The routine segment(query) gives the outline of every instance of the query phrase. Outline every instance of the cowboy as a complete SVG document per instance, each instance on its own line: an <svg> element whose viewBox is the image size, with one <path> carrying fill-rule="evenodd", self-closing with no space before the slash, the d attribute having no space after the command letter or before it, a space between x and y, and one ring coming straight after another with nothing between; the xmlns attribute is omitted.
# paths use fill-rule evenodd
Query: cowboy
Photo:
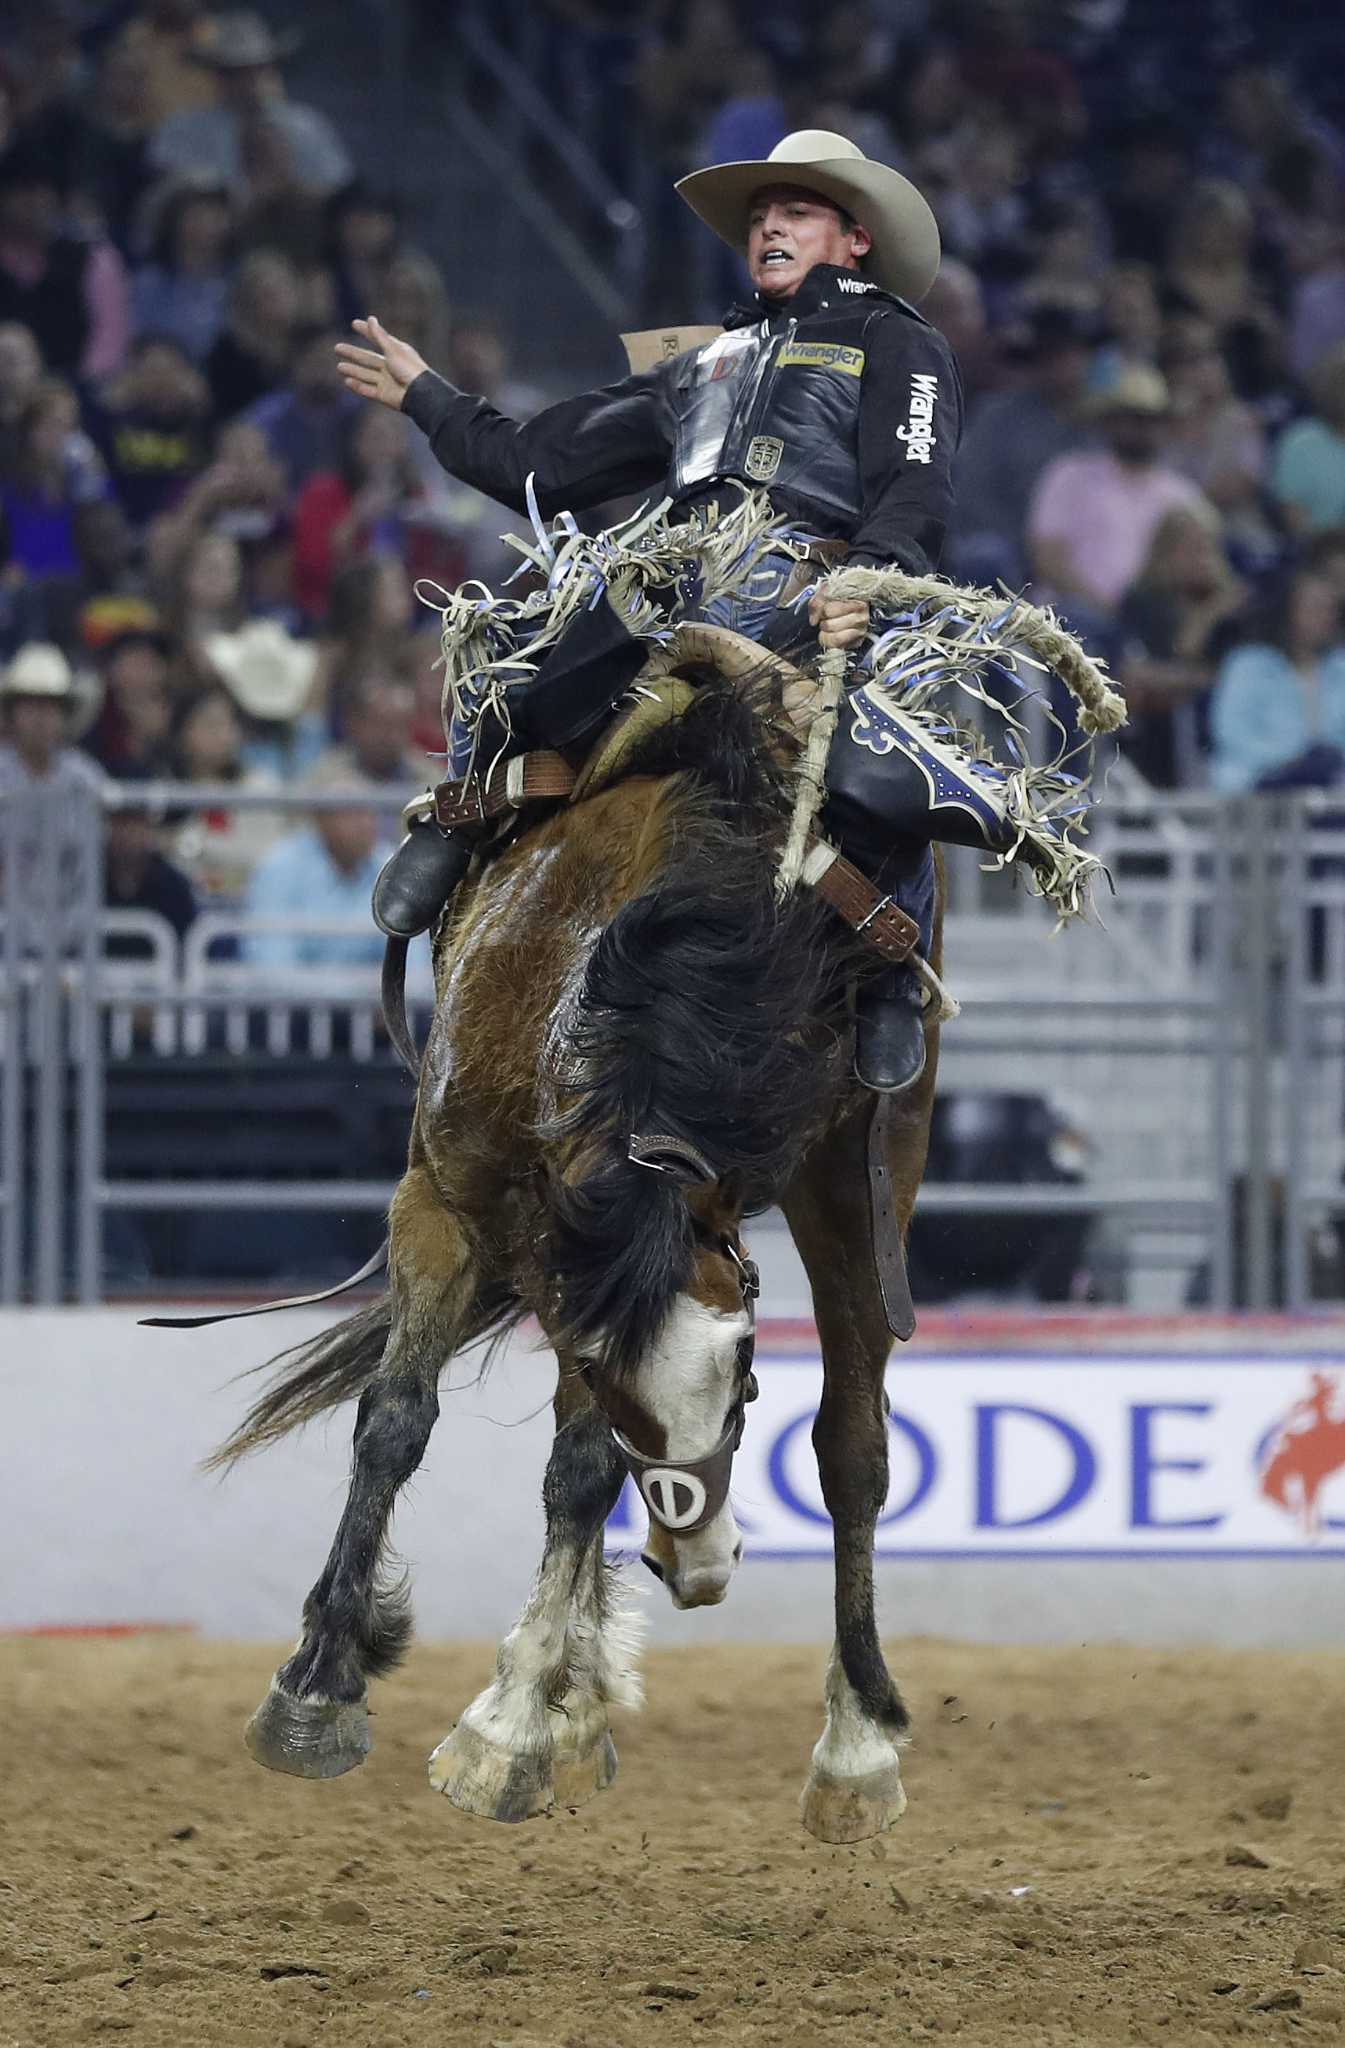
<svg viewBox="0 0 1345 2048"><path fill-rule="evenodd" d="M45 915L71 901L79 886L87 843L76 820L80 803L96 796L105 783L97 764L70 742L76 730L87 726L97 697L87 677L76 675L62 651L51 643L29 642L0 674L0 805L17 798L20 808L10 836L17 865L15 904L22 902L33 916ZM50 837L45 843L37 806L28 799L43 799L51 814Z"/></svg>
<svg viewBox="0 0 1345 2048"><path fill-rule="evenodd" d="M713 502L726 482L765 489L787 537L816 547L816 559L929 573L937 564L951 510L950 471L963 411L958 371L945 339L914 309L937 273L941 245L933 213L916 187L836 133L807 130L788 135L765 160L719 165L681 179L677 191L711 229L745 257L756 297L749 308L732 310L716 338L611 386L560 402L522 425L448 383L373 317L353 323L367 345L341 344L342 373L352 392L406 412L427 435L437 459L457 478L521 511L530 479L543 515L662 486L677 517ZM827 824L851 855L918 920L927 947L934 900L929 840L939 835L936 808L955 809L958 790L921 791L913 814L884 815L882 763L871 753L844 793L833 790ZM857 1074L869 1087L892 1092L916 1081L926 1060L920 985L909 969L898 966L865 985L858 1002ZM430 925L468 864L471 848L425 824L410 832L375 890L374 917L390 936L410 936ZM784 652L800 630L798 613L780 609L797 551L765 558L776 582L753 575L752 598L696 613ZM855 648L870 630L867 605L813 598L807 615L824 648Z"/></svg>

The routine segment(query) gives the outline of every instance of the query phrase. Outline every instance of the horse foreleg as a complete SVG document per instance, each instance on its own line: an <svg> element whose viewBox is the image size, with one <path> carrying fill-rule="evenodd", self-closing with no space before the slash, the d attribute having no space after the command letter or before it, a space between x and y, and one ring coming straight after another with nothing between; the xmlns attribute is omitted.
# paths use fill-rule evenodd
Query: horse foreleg
<svg viewBox="0 0 1345 2048"><path fill-rule="evenodd" d="M358 1766L368 1752L367 1680L390 1672L404 1652L413 1629L404 1580L389 1580L381 1570L388 1525L398 1491L420 1464L438 1411L437 1384L440 1371L460 1342L476 1293L476 1269L463 1228L443 1206L423 1170L414 1167L401 1182L392 1206L389 1272L393 1314L390 1335L378 1372L359 1399L348 1500L324 1569L304 1605L304 1633L294 1653L277 1671L268 1694L247 1728L247 1743L254 1757L268 1767L304 1777L332 1777Z"/></svg>
<svg viewBox="0 0 1345 2048"><path fill-rule="evenodd" d="M555 1406L558 1427L545 1477L546 1544L540 1569L523 1613L499 1649L495 1680L475 1699L430 1759L430 1782L462 1810L502 1821L519 1821L559 1804L577 1806L611 1783L618 1766L607 1720L611 1703L638 1705L639 1687L632 1667L635 1643L631 1621L615 1605L602 1555L602 1528L618 1497L625 1472L608 1428L570 1360L562 1357Z"/></svg>
<svg viewBox="0 0 1345 2048"><path fill-rule="evenodd" d="M824 1390L813 1434L824 1498L834 1529L836 1635L826 1682L826 1720L802 1799L803 1824L821 1840L850 1843L881 1832L898 1820L906 1804L900 1773L899 1744L910 1721L879 1645L874 1606L873 1544L888 1485L888 1431L884 1373L891 1342L872 1256L864 1153L868 1119L860 1109L813 1150L786 1203L787 1217L811 1282L824 1366ZM897 1129L890 1165L903 1228L922 1169L933 1080L932 1072L917 1088Z"/></svg>

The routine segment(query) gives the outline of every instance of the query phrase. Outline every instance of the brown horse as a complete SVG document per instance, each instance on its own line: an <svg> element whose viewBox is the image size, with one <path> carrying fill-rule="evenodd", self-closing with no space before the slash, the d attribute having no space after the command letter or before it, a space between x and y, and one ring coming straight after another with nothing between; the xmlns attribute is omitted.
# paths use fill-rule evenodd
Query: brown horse
<svg viewBox="0 0 1345 2048"><path fill-rule="evenodd" d="M483 864L437 938L437 1008L422 1065L407 1171L392 1201L388 1297L299 1349L218 1457L225 1462L348 1398L359 1398L349 1496L328 1560L305 1605L303 1634L247 1730L260 1762L300 1776L336 1776L368 1753L366 1683L398 1662L411 1632L404 1585L389 1582L380 1562L396 1493L419 1465L438 1411L437 1378L460 1348L534 1314L559 1358L554 1445L545 1476L546 1546L531 1597L499 1652L496 1676L431 1757L430 1781L463 1810L508 1821L589 1797L615 1774L608 1705L637 1698L629 1632L615 1608L601 1540L628 1468L653 1509L645 1559L680 1608L721 1601L743 1548L727 1496L728 1466L752 1392L750 1271L738 1235L745 1214L781 1203L811 1280L826 1376L814 1439L835 1546L835 1642L802 1816L827 1841L853 1841L891 1826L904 1807L897 1748L909 1719L884 1662L874 1619L872 1550L889 1474L884 1368L892 1344L871 1249L865 1149L873 1101L851 1078L850 990L863 965L856 942L806 888L776 900L777 851L790 800L778 682L752 691L701 670L690 711L649 740L623 780L535 822ZM893 1119L887 1162L903 1233L923 1171L935 1074L934 1022L926 1070Z"/></svg>

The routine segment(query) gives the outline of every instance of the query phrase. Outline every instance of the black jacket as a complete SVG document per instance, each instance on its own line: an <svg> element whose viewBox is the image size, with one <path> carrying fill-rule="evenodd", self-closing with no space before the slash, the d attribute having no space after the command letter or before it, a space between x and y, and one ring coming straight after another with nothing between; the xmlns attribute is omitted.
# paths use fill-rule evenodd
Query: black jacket
<svg viewBox="0 0 1345 2048"><path fill-rule="evenodd" d="M956 363L943 336L912 308L855 273L817 265L785 306L771 311L762 302L729 316L721 339L607 387L559 402L523 424L426 371L405 394L404 410L427 434L437 458L453 475L519 511L530 474L542 514L585 509L612 497L659 488L681 505L713 495L714 482L726 478L768 487L774 508L819 536L847 539L852 562L899 566L918 574L936 566L951 512L951 466L962 423L962 393Z"/></svg>

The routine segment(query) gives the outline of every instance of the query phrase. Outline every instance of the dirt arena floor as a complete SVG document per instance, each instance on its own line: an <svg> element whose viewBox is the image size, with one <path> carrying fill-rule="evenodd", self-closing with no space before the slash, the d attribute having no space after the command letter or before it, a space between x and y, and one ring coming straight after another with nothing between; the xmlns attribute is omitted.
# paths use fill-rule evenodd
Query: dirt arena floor
<svg viewBox="0 0 1345 2048"><path fill-rule="evenodd" d="M926 1640L892 1647L916 1720L906 1818L885 1839L839 1850L815 1844L797 1825L795 1803L820 1716L821 1651L746 1647L648 1657L649 1707L617 1726L622 1771L613 1789L582 1810L508 1829L460 1816L427 1788L425 1757L490 1670L490 1648L417 1646L406 1671L377 1689L374 1755L360 1772L324 1785L265 1774L245 1754L240 1731L280 1652L174 1636L113 1641L30 1639L0 1642L0 1720L7 1750L0 1800L0 2045L45 2048L123 2037L146 2048L495 2048L690 2048L690 2044L873 2044L947 2037L983 2046L1345 2040L1345 1657L970 1649Z"/></svg>

